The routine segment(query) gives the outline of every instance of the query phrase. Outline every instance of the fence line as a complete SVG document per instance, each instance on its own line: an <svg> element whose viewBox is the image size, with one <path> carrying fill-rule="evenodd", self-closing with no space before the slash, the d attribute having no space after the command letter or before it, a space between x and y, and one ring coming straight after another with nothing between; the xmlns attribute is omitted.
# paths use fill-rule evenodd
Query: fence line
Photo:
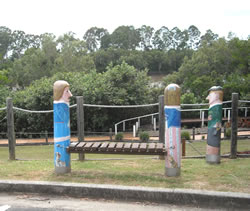
<svg viewBox="0 0 250 211"><path fill-rule="evenodd" d="M6 107L2 107L4 108L0 108L0 112L2 110L6 110L8 108Z"/></svg>
<svg viewBox="0 0 250 211"><path fill-rule="evenodd" d="M6 115L1 121L0 119L0 123L8 117Z"/></svg>
<svg viewBox="0 0 250 211"><path fill-rule="evenodd" d="M155 103L153 104L136 105L102 105L88 104L84 104L82 105L88 107L92 107L107 108L134 108L143 107L147 107L156 106L160 104L158 103Z"/></svg>
<svg viewBox="0 0 250 211"><path fill-rule="evenodd" d="M250 101L244 100L239 100L239 103L250 103Z"/></svg>
<svg viewBox="0 0 250 211"><path fill-rule="evenodd" d="M160 104L158 103L154 103L152 104L134 105L106 105L88 104L83 104L83 106L87 107L91 107L108 108L130 108L147 107L156 106ZM53 111L54 110L35 111L21 108L15 107L13 105L13 109L20 111L31 113L52 113ZM199 104L181 104L181 107L192 106L206 106L210 104L206 103L201 103ZM239 100L239 103L250 103L250 101L244 100ZM228 103L232 103L232 101L223 101L222 103L224 104ZM73 104L75 105L71 105L70 108L73 108L77 106L77 104ZM5 110L8 108L6 107L2 107L4 108L0 108L0 112L1 110ZM198 110L209 110L207 109L195 109ZM184 111L188 111L188 109L184 109L186 110L181 110ZM190 111L196 111L191 109L190 109Z"/></svg>
<svg viewBox="0 0 250 211"><path fill-rule="evenodd" d="M36 111L28 110L16 107L13 107L14 110L25 112L30 113L52 113L53 111L54 110L40 111Z"/></svg>

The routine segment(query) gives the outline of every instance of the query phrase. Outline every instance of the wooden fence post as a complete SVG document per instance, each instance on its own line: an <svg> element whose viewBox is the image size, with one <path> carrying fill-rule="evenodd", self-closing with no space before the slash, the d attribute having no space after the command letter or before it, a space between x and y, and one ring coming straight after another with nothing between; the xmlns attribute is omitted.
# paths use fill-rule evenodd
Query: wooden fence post
<svg viewBox="0 0 250 211"><path fill-rule="evenodd" d="M112 141L113 131L112 133L112 128L109 128L109 131L110 141Z"/></svg>
<svg viewBox="0 0 250 211"><path fill-rule="evenodd" d="M231 153L230 158L235 159L237 156L237 140L238 122L238 93L232 93L232 115L231 132Z"/></svg>
<svg viewBox="0 0 250 211"><path fill-rule="evenodd" d="M164 95L160 95L162 96L159 96L159 142L161 143L165 143L165 124L164 109Z"/></svg>
<svg viewBox="0 0 250 211"><path fill-rule="evenodd" d="M193 140L195 140L195 128L194 126L192 132L193 136Z"/></svg>
<svg viewBox="0 0 250 211"><path fill-rule="evenodd" d="M16 159L15 152L15 148L16 142L14 126L14 120L13 107L13 103L11 98L7 98L6 102L7 106L7 128L8 138L9 154L9 158L10 160L14 160Z"/></svg>
<svg viewBox="0 0 250 211"><path fill-rule="evenodd" d="M48 131L45 131L45 139L47 145L48 143Z"/></svg>
<svg viewBox="0 0 250 211"><path fill-rule="evenodd" d="M78 96L76 97L77 101L77 127L78 141L80 142L84 141L84 110L83 105L84 101L83 100L83 96ZM85 154L83 153L79 153L79 160L82 161L85 159Z"/></svg>
<svg viewBox="0 0 250 211"><path fill-rule="evenodd" d="M186 155L186 140L184 137L182 140L181 138L182 146L182 157L185 157Z"/></svg>

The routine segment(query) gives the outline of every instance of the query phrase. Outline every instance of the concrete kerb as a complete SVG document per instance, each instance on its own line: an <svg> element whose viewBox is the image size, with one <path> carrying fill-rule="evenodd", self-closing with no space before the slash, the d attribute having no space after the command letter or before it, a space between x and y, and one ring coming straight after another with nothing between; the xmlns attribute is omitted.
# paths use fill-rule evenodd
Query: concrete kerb
<svg viewBox="0 0 250 211"><path fill-rule="evenodd" d="M240 193L224 192L208 191L184 189L173 189L161 188L139 187L126 186L112 185L90 184L68 183L51 182L31 181L22 181L4 180L0 180L0 192L5 192L34 193L75 197L102 198L107 199L127 201L144 201L169 204L193 206L211 208L250 209L250 194Z"/></svg>

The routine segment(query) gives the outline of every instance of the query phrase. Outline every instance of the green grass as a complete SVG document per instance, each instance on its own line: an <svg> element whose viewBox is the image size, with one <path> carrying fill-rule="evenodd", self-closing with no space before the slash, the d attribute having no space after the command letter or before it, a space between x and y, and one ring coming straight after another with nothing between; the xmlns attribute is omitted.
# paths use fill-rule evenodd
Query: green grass
<svg viewBox="0 0 250 211"><path fill-rule="evenodd" d="M186 142L186 156L194 156L205 155L206 153L206 141L191 141L191 143ZM237 150L238 152L243 151L250 151L250 140L248 139L239 139L237 143ZM228 154L230 154L231 148L231 141L227 140L222 140L221 143L221 155Z"/></svg>
<svg viewBox="0 0 250 211"><path fill-rule="evenodd" d="M224 191L241 192L250 193L250 158L225 159L221 159L221 163L216 165L207 164L204 159L182 159L181 170L181 176L177 177L165 177L164 160L154 159L150 156L103 155L99 154L86 154L86 159L93 159L83 162L77 161L78 155L73 153L72 157L71 168L72 172L64 175L57 175L54 173L53 152L53 145L48 146L16 146L16 153L17 161L8 161L8 147L0 147L0 179L30 180L43 181L58 181L82 183L113 184L122 185L141 186L171 188L182 188L206 190ZM240 140L238 147L244 150L249 150L249 140ZM205 142L195 142L194 146L205 152ZM225 152L230 152L230 142L222 142L222 147ZM128 158L121 160L114 159L110 160L100 160L106 158ZM187 152L189 149L191 154L191 148L187 147Z"/></svg>

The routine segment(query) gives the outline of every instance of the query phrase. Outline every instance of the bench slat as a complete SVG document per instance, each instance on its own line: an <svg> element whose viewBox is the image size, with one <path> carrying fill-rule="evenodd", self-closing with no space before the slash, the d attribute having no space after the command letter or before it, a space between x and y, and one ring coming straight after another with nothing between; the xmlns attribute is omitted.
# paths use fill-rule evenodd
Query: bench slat
<svg viewBox="0 0 250 211"><path fill-rule="evenodd" d="M165 146L163 143L147 143L117 142L101 142L97 141L93 142L88 142L84 141L86 142L74 142L70 143L70 146L66 149L70 153L100 153L109 154L107 153L116 154L129 154L148 155L166 155L166 151Z"/></svg>
<svg viewBox="0 0 250 211"><path fill-rule="evenodd" d="M91 148L91 151L97 151L98 150L98 146L99 148L102 143L100 142L94 142L94 143Z"/></svg>
<svg viewBox="0 0 250 211"><path fill-rule="evenodd" d="M131 147L132 143L125 143L124 147L124 151L127 152L129 152Z"/></svg>
<svg viewBox="0 0 250 211"><path fill-rule="evenodd" d="M109 152L113 152L115 148L116 145L117 144L113 142L109 144L108 149Z"/></svg>
<svg viewBox="0 0 250 211"><path fill-rule="evenodd" d="M148 151L151 152L155 152L155 143L150 143L148 146Z"/></svg>
<svg viewBox="0 0 250 211"><path fill-rule="evenodd" d="M138 152L139 150L139 145L141 144L137 143L133 143L131 148L132 152Z"/></svg>
<svg viewBox="0 0 250 211"><path fill-rule="evenodd" d="M123 148L124 143L118 142L120 143L117 143L116 147L116 151L119 152L120 152L124 149Z"/></svg>
<svg viewBox="0 0 250 211"><path fill-rule="evenodd" d="M140 146L139 151L142 152L146 152L147 148L147 144L145 143L141 143Z"/></svg>
<svg viewBox="0 0 250 211"><path fill-rule="evenodd" d="M78 142L71 142L69 147L73 148L78 144L80 143Z"/></svg>
<svg viewBox="0 0 250 211"><path fill-rule="evenodd" d="M82 151L84 146L86 145L86 142L80 142L76 147L77 151Z"/></svg>
<svg viewBox="0 0 250 211"><path fill-rule="evenodd" d="M164 147L163 143L157 143L156 148L156 152L165 152L163 150L165 149L162 147Z"/></svg>
<svg viewBox="0 0 250 211"><path fill-rule="evenodd" d="M76 145L80 143L78 142L73 142L71 143L70 144L68 150L69 151L74 151L77 149L74 147L78 146Z"/></svg>
<svg viewBox="0 0 250 211"><path fill-rule="evenodd" d="M83 151L90 151L91 147L94 143L93 142L89 142L83 147Z"/></svg>
<svg viewBox="0 0 250 211"><path fill-rule="evenodd" d="M107 146L108 148L109 143L106 142L102 143L102 144L99 148L99 150L103 152L106 151L107 151Z"/></svg>

